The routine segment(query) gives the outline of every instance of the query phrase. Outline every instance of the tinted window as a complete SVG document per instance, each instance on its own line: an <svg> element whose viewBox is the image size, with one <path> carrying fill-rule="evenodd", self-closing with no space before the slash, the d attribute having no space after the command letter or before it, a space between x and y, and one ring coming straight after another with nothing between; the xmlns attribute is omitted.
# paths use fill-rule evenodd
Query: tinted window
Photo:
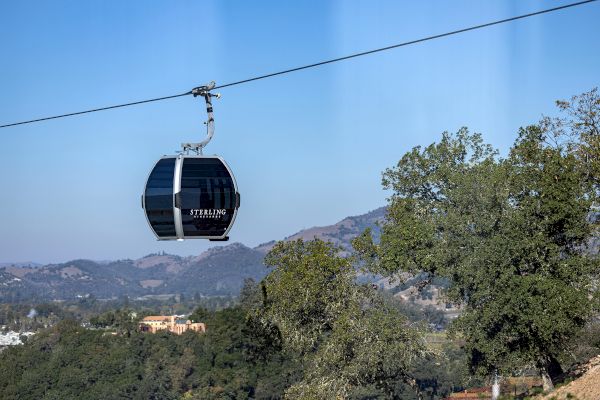
<svg viewBox="0 0 600 400"><path fill-rule="evenodd" d="M181 185L181 204L183 231L185 236L222 236L231 224L235 210L235 189L233 180L224 164L217 158L186 158L183 163Z"/></svg>
<svg viewBox="0 0 600 400"><path fill-rule="evenodd" d="M148 219L153 229L159 237L172 237L176 236L173 211L173 182L175 163L175 158L166 158L159 161L151 173L146 186L145 195L145 208Z"/></svg>

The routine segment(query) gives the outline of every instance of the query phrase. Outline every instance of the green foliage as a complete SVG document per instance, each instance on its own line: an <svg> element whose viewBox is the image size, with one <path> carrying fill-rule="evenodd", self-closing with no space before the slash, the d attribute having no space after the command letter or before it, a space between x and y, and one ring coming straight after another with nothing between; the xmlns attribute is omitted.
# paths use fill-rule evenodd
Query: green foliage
<svg viewBox="0 0 600 400"><path fill-rule="evenodd" d="M321 398L326 398L328 393L333 393L337 396L346 396L355 388L373 385L389 395L393 395L397 382L402 381L416 386L415 379L408 374L410 367L424 356L425 348L421 334L416 329L407 329L406 318L392 309L384 306L370 309L357 315L345 314L336 321L329 337L322 344L317 352L308 357L311 367L307 369L303 382L299 383L288 390L287 395L291 398L308 398L315 388L322 392Z"/></svg>
<svg viewBox="0 0 600 400"><path fill-rule="evenodd" d="M547 117L543 118L540 125L544 131L549 133L553 140L567 147L580 163L586 179L596 186L596 195L600 194L600 96L597 87L590 91L572 97L568 101L560 100L555 103L562 112L562 116L553 118Z"/></svg>
<svg viewBox="0 0 600 400"><path fill-rule="evenodd" d="M136 333L112 335L103 330L91 330L83 328L76 322L67 320L30 338L25 345L11 347L0 353L0 398L5 399L179 399L187 393L189 398L204 399L272 399L281 398L283 391L297 379L301 369L294 361L275 352L268 360L250 360L245 351L253 339L246 332L245 311L238 307L209 313L207 334L188 333L179 336L164 332L155 334ZM109 315L105 314L97 320L105 321Z"/></svg>
<svg viewBox="0 0 600 400"><path fill-rule="evenodd" d="M572 341L571 350L568 355L565 355L561 360L564 364L568 365L572 363L584 363L596 355L600 354L600 320L596 319L589 322L580 334Z"/></svg>
<svg viewBox="0 0 600 400"><path fill-rule="evenodd" d="M331 331L335 322L343 314L358 308L357 287L353 282L355 275L350 259L341 257L336 254L338 250L331 245L319 240L304 242L300 240L292 242L278 242L265 258L265 264L275 269L263 280L265 310L268 318L274 322L282 332L286 342L292 349L302 352L312 351L317 345L323 334Z"/></svg>
<svg viewBox="0 0 600 400"><path fill-rule="evenodd" d="M240 292L239 298L239 302L242 307L246 309L250 309L254 308L259 305L261 299L261 295L259 286L254 279L250 278L246 278Z"/></svg>
<svg viewBox="0 0 600 400"><path fill-rule="evenodd" d="M485 375L496 369L507 371L526 365L534 365L546 372L599 307L593 279L598 272L598 260L582 251L594 231L589 216L595 195L589 165L582 162L579 152L588 143L581 141L579 147L550 140L550 134L538 125L522 129L507 159L499 159L495 150L483 142L480 135L462 129L454 135L444 133L440 142L423 149L417 147L402 157L397 166L384 172L383 186L393 190L386 223L382 226L381 242L375 244L368 231L356 239L354 245L366 268L373 272L391 275L401 272L425 274L426 279L442 276L451 282L446 294L449 300L462 305L462 313L452 326L465 339L472 369Z"/></svg>
<svg viewBox="0 0 600 400"><path fill-rule="evenodd" d="M137 328L139 318L136 317L136 313L127 308L112 311L108 311L99 315L90 318L90 323L93 327L100 328L114 328L119 332L128 335Z"/></svg>
<svg viewBox="0 0 600 400"><path fill-rule="evenodd" d="M4 326L6 330L21 331L33 331L56 323L62 319L72 319L76 315L70 310L55 304L42 303L30 305L26 304L0 304L0 325Z"/></svg>
<svg viewBox="0 0 600 400"><path fill-rule="evenodd" d="M281 399L287 391L288 398L326 398L343 393L350 399L387 398L416 399L415 389L419 387L425 399L439 399L449 394L456 383L464 381L460 366L465 355L454 347L421 357L415 362L410 362L425 349L420 333L407 327L409 321L425 320L413 305L409 311L392 298L355 283L354 273L345 260L339 259L330 245L322 243L296 244L290 249L300 256L296 265L280 264L286 270L259 285L249 279L245 284L239 306L221 310L198 307L189 319L206 322L208 331L204 334L187 333L179 337L169 333L145 334L126 328L136 324L130 309L122 308L123 303L115 303L117 309L106 309L108 303L90 302L38 308L45 315L65 315L63 309L75 310L79 317L91 321L91 329L85 329L72 320L62 322L31 337L25 345L12 347L0 353L0 399L120 399ZM278 325L284 318L301 316L321 312L321 317L305 318L322 326L310 349L294 350L289 334ZM321 305L309 304L314 297L306 297L306 308L275 287L284 283L295 291L308 288ZM340 284L344 289L329 295L344 307L328 308L324 302L328 297L310 289L333 284ZM268 293L280 294L295 313L288 315ZM153 308L138 302L129 302L136 310L138 319L146 313L155 313ZM281 253L273 261L290 260L288 251L280 247ZM89 308L101 307L105 311L90 316ZM18 315L28 312L29 306L17 305ZM312 269L318 259L317 271L301 274L306 269ZM320 385L322 377L329 385ZM155 303L159 310L166 305ZM307 255L313 261L304 262ZM287 327L299 326L288 322ZM410 320L402 314L409 313Z"/></svg>
<svg viewBox="0 0 600 400"><path fill-rule="evenodd" d="M341 398L347 397L357 390L370 387L388 395L393 395L397 382L402 381L417 389L418 384L407 372L413 363L427 353L425 344L419 331L408 326L407 320L396 308L388 306L370 287L358 285L355 281L356 274L351 259L339 256L340 250L331 244L319 240L308 241L279 242L266 257L266 263L275 269L263 280L263 304L256 312L257 317L274 324L281 336L283 347L298 353L306 366L303 379L286 390L286 399Z"/></svg>

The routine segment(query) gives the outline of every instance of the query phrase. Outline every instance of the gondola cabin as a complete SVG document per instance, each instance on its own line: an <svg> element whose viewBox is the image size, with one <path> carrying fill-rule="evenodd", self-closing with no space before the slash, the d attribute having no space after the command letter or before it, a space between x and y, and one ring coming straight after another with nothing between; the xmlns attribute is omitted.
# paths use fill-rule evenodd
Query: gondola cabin
<svg viewBox="0 0 600 400"><path fill-rule="evenodd" d="M142 205L151 228L159 240L209 239L214 240L228 240L227 235L233 224L240 204L240 197L235 179L230 169L223 159L217 156L183 155L165 156L158 161L150 173L142 197Z"/></svg>

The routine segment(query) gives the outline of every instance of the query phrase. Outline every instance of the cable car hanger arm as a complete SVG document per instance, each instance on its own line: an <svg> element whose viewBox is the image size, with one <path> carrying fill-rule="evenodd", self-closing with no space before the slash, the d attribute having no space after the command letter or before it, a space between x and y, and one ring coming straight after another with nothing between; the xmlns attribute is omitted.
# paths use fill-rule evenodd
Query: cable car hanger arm
<svg viewBox="0 0 600 400"><path fill-rule="evenodd" d="M195 97L201 96L204 97L206 103L207 117L207 121L204 123L207 128L207 136L203 141L196 143L181 143L182 151L187 154L190 150L198 154L202 154L202 150L211 140L214 135L214 117L211 97L216 97L217 99L221 97L220 93L213 94L209 92L215 88L216 82L212 81L206 85L200 86L192 89L191 94Z"/></svg>

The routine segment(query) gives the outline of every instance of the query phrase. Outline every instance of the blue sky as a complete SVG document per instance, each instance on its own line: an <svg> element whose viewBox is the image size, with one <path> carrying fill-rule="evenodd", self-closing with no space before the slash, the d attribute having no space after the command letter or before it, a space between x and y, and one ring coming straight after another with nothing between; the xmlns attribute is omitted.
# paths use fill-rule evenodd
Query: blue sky
<svg viewBox="0 0 600 400"><path fill-rule="evenodd" d="M519 128L555 111L553 102L600 85L600 4L595 3L465 34L222 90L223 97L215 102L216 134L206 152L223 155L235 172L242 195L242 206L230 239L252 246L316 225L331 224L348 215L360 214L385 204L387 195L380 187L381 171L395 164L407 149L435 141L443 130L456 131L463 125L482 133L487 141L506 152ZM473 0L435 1L216 1L54 1L0 2L0 124L182 92L212 79L221 84L283 69L568 3L564 1ZM204 107L200 99L184 98L0 130L0 261L60 262L76 258L104 259L135 258L157 250L183 255L198 254L214 244L202 241L157 242L147 226L139 200L149 170L161 155L174 153L182 141L194 141L203 136Z"/></svg>

